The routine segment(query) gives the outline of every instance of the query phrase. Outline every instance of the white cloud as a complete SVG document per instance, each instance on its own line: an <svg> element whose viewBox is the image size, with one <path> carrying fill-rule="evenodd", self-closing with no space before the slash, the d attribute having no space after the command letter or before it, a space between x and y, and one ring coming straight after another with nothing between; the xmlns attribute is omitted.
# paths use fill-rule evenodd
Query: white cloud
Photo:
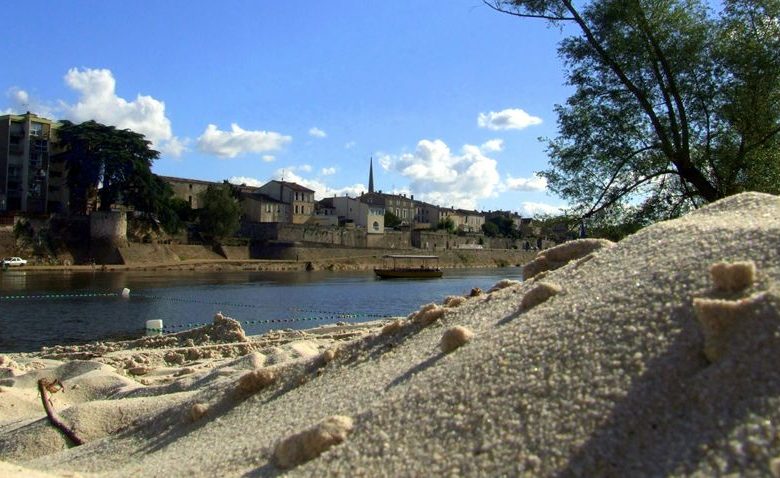
<svg viewBox="0 0 780 478"><path fill-rule="evenodd" d="M345 144L345 149L349 149L348 150L353 148L356 146L356 142L354 141L350 141Z"/></svg>
<svg viewBox="0 0 780 478"><path fill-rule="evenodd" d="M313 169L311 165L305 164L294 168L292 168L303 172L311 172Z"/></svg>
<svg viewBox="0 0 780 478"><path fill-rule="evenodd" d="M515 178L510 175L507 178L505 182L507 187L511 190L527 192L542 192L546 190L547 186L547 179L537 174L535 174L530 178Z"/></svg>
<svg viewBox="0 0 780 478"><path fill-rule="evenodd" d="M319 128L315 127L311 127L308 132L310 136L320 138L325 138L327 135L327 133Z"/></svg>
<svg viewBox="0 0 780 478"><path fill-rule="evenodd" d="M442 140L420 140L414 153L408 153L395 157L387 155L378 158L383 168L395 170L411 181L409 189L415 192L417 198L444 207L454 206L460 208L473 209L477 207L477 201L482 198L495 197L501 186L496 161L484 155L478 146L464 145L461 154L454 154Z"/></svg>
<svg viewBox="0 0 780 478"><path fill-rule="evenodd" d="M32 97L28 92L17 87L12 87L7 90L6 94L12 107L0 111L0 114L23 114L28 111L45 118L55 119L58 115L55 108L51 105Z"/></svg>
<svg viewBox="0 0 780 478"><path fill-rule="evenodd" d="M263 155L261 159L265 162L269 162L269 163L274 161L277 159L272 155Z"/></svg>
<svg viewBox="0 0 780 478"><path fill-rule="evenodd" d="M556 206L544 203L532 202L522 202L519 210L519 214L524 217L533 217L539 214L549 214L553 215L562 213L566 209L562 206Z"/></svg>
<svg viewBox="0 0 780 478"><path fill-rule="evenodd" d="M339 188L333 188L321 181L304 178L285 168L276 170L272 177L264 181L250 177L239 176L229 178L228 181L234 184L245 184L249 186L261 186L273 179L279 179L283 177L285 182L294 182L315 191L315 199L319 200L326 197L341 196L348 195L351 197L357 197L362 193L367 192L367 187L362 184L356 184Z"/></svg>
<svg viewBox="0 0 780 478"><path fill-rule="evenodd" d="M322 168L320 174L324 176L327 176L332 175L336 173L336 168L334 167L325 167L327 168Z"/></svg>
<svg viewBox="0 0 780 478"><path fill-rule="evenodd" d="M495 152L499 152L503 150L503 143L504 143L502 139L491 139L480 146L481 151L484 153Z"/></svg>
<svg viewBox="0 0 780 478"><path fill-rule="evenodd" d="M189 150L188 146L190 142L189 138L182 140L174 136L172 139L166 142L162 142L159 148L160 152L167 155L171 156L175 158L179 158L183 153Z"/></svg>
<svg viewBox="0 0 780 478"><path fill-rule="evenodd" d="M480 113L477 122L479 127L494 130L505 130L514 129L521 130L534 125L542 124L542 119L538 117L532 116L521 109L506 109L499 112Z"/></svg>
<svg viewBox="0 0 780 478"><path fill-rule="evenodd" d="M255 178L242 176L234 176L229 178L228 177L228 182L232 184L239 185L244 185L254 187L259 187L265 184L267 181L263 182Z"/></svg>
<svg viewBox="0 0 780 478"><path fill-rule="evenodd" d="M221 158L233 158L244 153L261 153L280 149L292 140L291 136L286 136L276 132L243 130L238 124L232 123L230 131L223 131L213 124L209 124L204 132L198 139L198 146L201 151L215 155Z"/></svg>
<svg viewBox="0 0 780 478"><path fill-rule="evenodd" d="M81 122L91 120L140 133L153 143L153 147L174 156L181 155L186 149L186 140L181 140L173 135L170 121L165 112L165 103L150 96L138 94L132 102L116 95L116 81L111 71L107 69L85 69L71 68L64 77L66 85L78 93L79 97L75 105L61 101L59 107L64 117L75 122Z"/></svg>

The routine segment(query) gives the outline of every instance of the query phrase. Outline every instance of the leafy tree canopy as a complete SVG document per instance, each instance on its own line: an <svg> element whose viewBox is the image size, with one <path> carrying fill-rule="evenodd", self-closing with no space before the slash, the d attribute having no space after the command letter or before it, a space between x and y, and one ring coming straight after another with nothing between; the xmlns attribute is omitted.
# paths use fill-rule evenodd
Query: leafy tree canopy
<svg viewBox="0 0 780 478"><path fill-rule="evenodd" d="M724 0L722 10L714 14L704 0L593 0L576 3L570 0L483 0L490 7L519 17L543 19L561 27L571 24L577 33L563 39L558 52L567 64L567 79L575 91L565 104L557 106L559 137L549 141L550 168L540 173L547 178L550 189L576 205L573 214L607 220L615 214L607 211L622 204L628 223L638 224L675 216L704 203L746 190L780 193L780 0Z"/></svg>
<svg viewBox="0 0 780 478"><path fill-rule="evenodd" d="M482 225L482 231L486 236L491 237L495 237L499 236L500 232L499 228L496 223L488 220Z"/></svg>
<svg viewBox="0 0 780 478"><path fill-rule="evenodd" d="M440 220L437 225L436 230L445 230L449 233L454 233L456 230L455 222L450 216Z"/></svg>
<svg viewBox="0 0 780 478"><path fill-rule="evenodd" d="M165 189L151 172L151 164L160 154L151 148L151 143L142 135L126 129L119 129L92 121L76 124L66 120L61 122L61 126L57 130L58 145L64 150L62 157L66 163L67 175L67 182L70 192L70 206L72 211L86 213L90 198L97 194L101 210L110 210L111 206L122 200L125 204L133 206L142 211L155 212L153 204L161 200L158 195L167 193Z"/></svg>
<svg viewBox="0 0 780 478"><path fill-rule="evenodd" d="M393 228L401 224L401 219L396 215L392 211L386 210L384 217L384 222L386 227Z"/></svg>
<svg viewBox="0 0 780 478"><path fill-rule="evenodd" d="M220 185L211 185L202 193L200 197L202 208L198 210L200 227L202 232L206 235L218 240L231 236L237 232L240 224L241 208L240 204L233 196L232 189L227 185L224 184Z"/></svg>
<svg viewBox="0 0 780 478"><path fill-rule="evenodd" d="M493 216L495 217L488 218L483 226L483 232L487 228L492 232L494 228L490 226L495 226L496 234L508 238L516 239L520 237L520 232L511 217L503 216Z"/></svg>

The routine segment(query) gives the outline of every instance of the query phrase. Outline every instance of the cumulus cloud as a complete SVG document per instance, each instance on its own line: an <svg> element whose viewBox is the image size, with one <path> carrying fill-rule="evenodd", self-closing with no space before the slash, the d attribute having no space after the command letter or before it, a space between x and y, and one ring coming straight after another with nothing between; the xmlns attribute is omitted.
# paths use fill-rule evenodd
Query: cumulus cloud
<svg viewBox="0 0 780 478"><path fill-rule="evenodd" d="M292 140L291 136L286 136L276 132L243 130L238 124L232 123L230 131L223 131L213 124L209 124L204 132L198 139L198 147L202 152L213 154L221 158L233 158L244 153L261 153L280 149Z"/></svg>
<svg viewBox="0 0 780 478"><path fill-rule="evenodd" d="M321 175L326 176L332 175L336 173L336 168L334 167L324 167L326 168L322 168L320 172Z"/></svg>
<svg viewBox="0 0 780 478"><path fill-rule="evenodd" d="M271 155L263 155L261 159L265 162L272 162L276 160L275 156Z"/></svg>
<svg viewBox="0 0 780 478"><path fill-rule="evenodd" d="M498 112L480 113L477 120L478 126L482 128L486 128L492 130L507 130L514 129L521 130L531 126L541 124L543 119L530 115L522 109L506 109Z"/></svg>
<svg viewBox="0 0 780 478"><path fill-rule="evenodd" d="M348 150L353 148L356 146L356 142L354 141L350 141L345 144L345 149L349 149Z"/></svg>
<svg viewBox="0 0 780 478"><path fill-rule="evenodd" d="M502 139L491 139L480 146L481 151L484 153L495 152L499 152L503 150L503 143L504 143Z"/></svg>
<svg viewBox="0 0 780 478"><path fill-rule="evenodd" d="M1 111L0 114L23 114L28 111L46 118L56 118L58 114L55 107L33 97L26 91L17 87L10 87L6 93L11 107Z"/></svg>
<svg viewBox="0 0 780 478"><path fill-rule="evenodd" d="M420 140L414 153L408 153L397 156L384 155L378 159L383 168L396 171L411 181L409 189L416 192L417 198L445 207L453 206L460 208L473 209L477 207L477 201L482 198L495 197L501 186L496 161L484 155L479 146L465 145L460 154L453 153L442 140Z"/></svg>
<svg viewBox="0 0 780 478"><path fill-rule="evenodd" d="M111 71L107 69L85 69L71 68L64 77L66 85L78 93L79 97L75 104L69 104L61 101L59 107L64 117L75 122L92 120L142 134L153 143L153 147L174 156L182 154L186 149L186 140L181 140L173 135L170 121L165 112L165 103L151 96L138 94L134 100L129 101L116 95L116 81Z"/></svg>
<svg viewBox="0 0 780 478"><path fill-rule="evenodd" d="M255 178L243 176L235 176L228 178L228 182L235 185L244 185L254 187L259 187L265 184L268 181L262 181Z"/></svg>
<svg viewBox="0 0 780 478"><path fill-rule="evenodd" d="M547 179L537 174L535 174L529 178L515 178L511 176L507 176L506 183L507 188L514 191L531 192L541 192L546 190L547 186Z"/></svg>
<svg viewBox="0 0 780 478"><path fill-rule="evenodd" d="M540 214L549 214L551 215L560 214L566 209L562 206L557 206L544 203L532 202L522 202L518 212L522 217L533 217Z"/></svg>
<svg viewBox="0 0 780 478"><path fill-rule="evenodd" d="M283 177L285 182L294 182L315 191L315 199L319 200L326 197L341 196L348 195L351 197L356 197L367 191L367 187L360 183L349 186L338 188L331 187L319 180L313 179L308 179L296 174L288 169L280 169L274 172L272 177L266 180L260 180L252 177L238 176L229 178L228 181L234 184L244 184L258 187L263 185L273 179L278 179Z"/></svg>
<svg viewBox="0 0 780 478"><path fill-rule="evenodd" d="M327 136L326 132L316 127L311 127L308 132L310 136L320 138L324 138Z"/></svg>

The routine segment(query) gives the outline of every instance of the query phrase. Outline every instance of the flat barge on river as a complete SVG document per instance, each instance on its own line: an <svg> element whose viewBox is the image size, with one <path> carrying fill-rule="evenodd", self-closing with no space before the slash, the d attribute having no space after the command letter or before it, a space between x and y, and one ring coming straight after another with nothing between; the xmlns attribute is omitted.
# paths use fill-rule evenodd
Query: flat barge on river
<svg viewBox="0 0 780 478"><path fill-rule="evenodd" d="M374 269L375 274L381 278L440 278L443 274L438 264L439 256L413 255L385 255L383 258L383 267Z"/></svg>

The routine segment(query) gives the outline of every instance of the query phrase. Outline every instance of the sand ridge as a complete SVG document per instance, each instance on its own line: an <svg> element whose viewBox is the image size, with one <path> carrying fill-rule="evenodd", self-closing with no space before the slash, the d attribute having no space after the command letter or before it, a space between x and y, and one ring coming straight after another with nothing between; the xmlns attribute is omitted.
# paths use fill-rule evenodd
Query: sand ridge
<svg viewBox="0 0 780 478"><path fill-rule="evenodd" d="M292 476L425 476L447 474L474 476L591 476L772 475L780 463L780 371L776 366L780 357L780 199L771 195L748 193L727 198L677 220L653 225L618 243L597 249L566 245L566 261L522 283L503 283L489 292L421 307L407 317L346 341L299 345L297 358L269 361L262 351L233 349L231 357L205 357L179 363L151 360L151 366L175 370L162 381L141 382L153 372L133 377L117 362L99 363L86 373L131 380L109 395L69 407L113 400L115 408L127 400L149 397L172 402L140 414L126 427L108 431L79 447L46 448L48 441L20 457L10 453L11 435L34 425L0 414L0 458L6 468L18 466L50 473L93 473L99 476L274 476L282 472ZM6 373L0 383L1 395L21 385L27 373L42 373L70 358L10 357L22 370ZM292 467L282 471L273 454L293 436L306 436L318 444L318 431L337 438L313 453L296 451ZM469 331L469 339L445 354L439 347L443 334L456 326ZM715 263L735 267L751 279L720 280ZM709 331L695 303L708 300L717 318ZM248 393L237 384L249 372L259 375ZM322 423L349 423L345 428L317 428ZM706 352L715 336L716 354ZM106 353L139 354L132 349Z"/></svg>

